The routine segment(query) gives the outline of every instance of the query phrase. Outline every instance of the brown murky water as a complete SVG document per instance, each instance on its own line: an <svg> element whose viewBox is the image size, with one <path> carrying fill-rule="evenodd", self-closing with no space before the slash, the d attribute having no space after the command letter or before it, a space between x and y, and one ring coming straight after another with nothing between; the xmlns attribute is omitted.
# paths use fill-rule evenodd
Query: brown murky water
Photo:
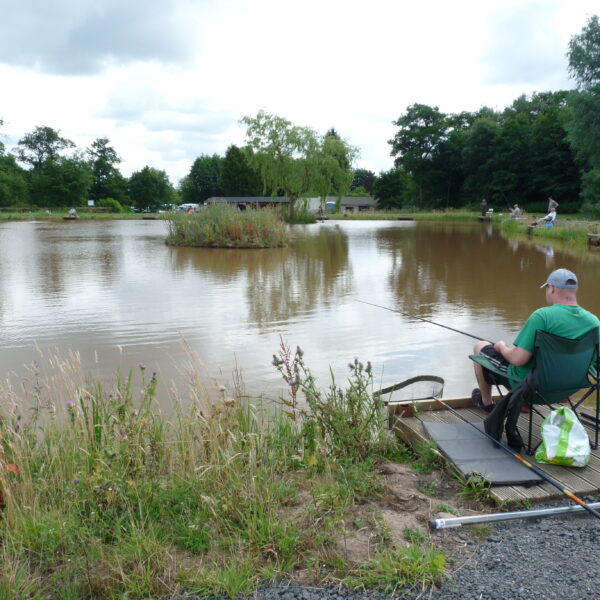
<svg viewBox="0 0 600 600"><path fill-rule="evenodd" d="M83 221L0 223L0 379L17 372L50 349L79 351L86 370L98 377L111 379L118 369L142 363L165 383L178 379L177 367L186 360L183 339L205 364L208 373L227 383L237 365L249 393L273 395L281 389L280 378L270 363L282 337L292 346L302 346L307 363L324 387L329 381L330 364L338 381L347 378L347 363L355 357L373 362L377 382L388 384L421 374L434 374L446 378L445 396L467 394L474 383L468 355L475 340L454 332L356 301L364 300L436 321L481 337L512 340L524 319L545 300L540 286L549 271L561 265L578 272L581 282L580 303L600 314L600 254L584 251L577 255L548 244L504 240L486 224L419 224L403 222L334 222L294 228L294 244L285 249L251 251L171 248L164 245L165 223L158 221Z"/></svg>

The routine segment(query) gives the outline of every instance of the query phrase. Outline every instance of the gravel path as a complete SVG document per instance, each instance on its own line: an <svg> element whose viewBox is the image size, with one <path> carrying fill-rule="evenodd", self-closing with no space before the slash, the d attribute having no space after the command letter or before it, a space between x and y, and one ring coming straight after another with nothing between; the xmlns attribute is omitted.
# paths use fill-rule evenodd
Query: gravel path
<svg viewBox="0 0 600 600"><path fill-rule="evenodd" d="M600 569L597 563L600 546L600 521L585 512L585 516L575 515L529 520L513 521L491 527L486 538L477 540L466 527L435 532L445 552L453 556L455 570L439 589L407 592L394 596L412 600L555 600L600 600ZM333 586L323 588L303 587L290 581L261 588L248 598L259 600L378 600L391 597L372 592L357 592ZM197 600L195 596L180 596L169 600Z"/></svg>

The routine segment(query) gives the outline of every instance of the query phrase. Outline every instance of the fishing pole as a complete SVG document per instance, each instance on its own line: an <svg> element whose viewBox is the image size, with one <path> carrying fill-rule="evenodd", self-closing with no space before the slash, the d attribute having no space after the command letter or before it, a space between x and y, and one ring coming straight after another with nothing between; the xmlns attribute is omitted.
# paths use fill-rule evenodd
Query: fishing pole
<svg viewBox="0 0 600 600"><path fill-rule="evenodd" d="M401 314L411 318L419 320L453 331L472 338L480 341L484 341L484 338L465 332L443 324L439 323L420 317L398 310L392 309L387 307L372 303L360 300L357 300L357 302L384 309L393 312Z"/></svg>
<svg viewBox="0 0 600 600"><path fill-rule="evenodd" d="M577 504L589 512L600 520L600 512L594 509L573 493L567 489L559 482L531 463L518 453L477 426L462 415L455 409L441 399L437 398L435 399L447 408L460 419L474 428L520 462L529 469L556 488Z"/></svg>

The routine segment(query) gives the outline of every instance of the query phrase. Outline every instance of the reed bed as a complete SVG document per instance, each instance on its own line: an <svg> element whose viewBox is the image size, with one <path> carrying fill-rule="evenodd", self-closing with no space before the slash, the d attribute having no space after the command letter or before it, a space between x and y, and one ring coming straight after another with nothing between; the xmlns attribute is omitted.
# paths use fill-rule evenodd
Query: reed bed
<svg viewBox="0 0 600 600"><path fill-rule="evenodd" d="M385 575L391 551L396 556L393 566L398 585L429 584L440 579L444 558L423 540L404 548L390 548L384 537L373 545L374 559L366 567L346 565L333 543L356 506L380 494L373 462L393 449L382 439L371 397L366 395L367 370L356 360L347 390L334 386L321 395L305 366L288 352L281 352L276 363L285 375L290 364L292 398L284 401L280 410L261 410L260 405L243 399L239 390L219 389L219 397L210 399L193 365L188 371L184 393L173 392L171 411L166 416L157 408L156 377L141 366L107 384L85 377L77 354L65 358L53 353L43 371L34 364L17 386L8 381L0 387L0 486L2 505L0 513L0 599L157 598L188 592L205 598L214 594L231 598L250 592L261 582L289 576L300 568L315 584L333 579L353 585L389 585ZM316 414L304 416L293 398L301 390L313 392ZM342 429L322 430L325 413L335 425L335 415L348 417ZM372 568L382 572L380 582L372 583ZM340 436L354 441L347 453ZM340 400L346 394L353 399L348 409Z"/></svg>
<svg viewBox="0 0 600 600"><path fill-rule="evenodd" d="M179 246L233 248L269 248L286 246L289 240L289 235L287 227L277 212L267 208L252 210L238 211L236 207L226 204L214 204L196 213L172 213L167 216L169 230L166 240L167 244Z"/></svg>

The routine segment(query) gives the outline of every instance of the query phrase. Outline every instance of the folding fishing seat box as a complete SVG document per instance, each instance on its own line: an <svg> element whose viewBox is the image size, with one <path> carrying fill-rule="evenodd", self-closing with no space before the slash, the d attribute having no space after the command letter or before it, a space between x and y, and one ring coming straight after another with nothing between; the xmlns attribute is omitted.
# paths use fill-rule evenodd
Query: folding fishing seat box
<svg viewBox="0 0 600 600"><path fill-rule="evenodd" d="M523 398L523 405L529 408L527 452L532 453L532 436L533 414L542 415L535 405L545 405L552 409L554 403L567 400L579 420L583 423L592 424L594 429L594 442L590 444L593 449L597 449L600 424L600 383L598 377L600 370L599 344L600 338L600 328L594 328L577 339L568 339L539 330L536 334L533 356L533 367L527 378L526 392ZM484 354L470 355L471 359L494 373L507 376L495 367ZM595 394L595 414L582 413L585 401ZM519 387L519 382L511 379L511 394ZM584 395L573 401L570 396L584 389Z"/></svg>

